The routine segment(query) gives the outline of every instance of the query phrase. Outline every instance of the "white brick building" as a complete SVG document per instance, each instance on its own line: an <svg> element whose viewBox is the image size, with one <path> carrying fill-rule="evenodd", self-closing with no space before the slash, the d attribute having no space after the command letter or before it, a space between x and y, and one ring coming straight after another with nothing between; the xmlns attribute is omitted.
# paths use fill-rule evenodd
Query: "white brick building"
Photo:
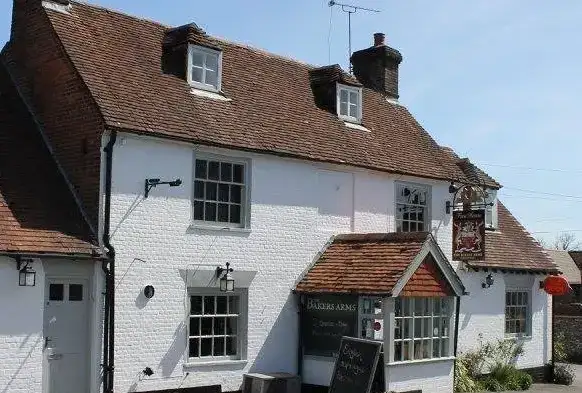
<svg viewBox="0 0 582 393"><path fill-rule="evenodd" d="M455 354L484 342L511 337L525 345L518 367L540 371L551 361L551 301L538 283L558 270L495 196L500 185L468 161L437 145L397 100L399 54L376 35L374 46L353 54L355 78L335 66L318 68L208 36L195 25L172 28L77 2L16 2L12 38L0 57L0 123L12 145L0 151L0 160L38 139L26 176L39 178L35 189L23 188L20 182L0 183L0 241L0 310L13 317L0 321L0 392L86 392L223 391L241 391L244 374L283 372L301 376L305 391L327 390L334 365L328 341L313 344L303 326L308 299L352 299L347 335L382 340L385 390L400 392L418 389L428 393L452 392ZM453 262L453 225L451 185L471 184L488 190L486 260L465 263ZM317 270L333 259L333 247L345 241L350 252L384 246L386 254L356 258L334 284ZM67 220L47 214L61 199L48 200L44 205L32 204L29 196L55 184L67 198ZM234 293L220 292L218 268L233 267ZM45 47L55 49L35 58L24 44L46 32ZM36 286L19 286L17 266L29 266L36 274ZM390 254L397 248L411 257L400 267ZM352 288L344 280L348 273L360 275ZM53 64L60 72L43 76L42 69ZM25 143L18 134L22 128L31 133ZM17 179L19 167L7 167ZM482 287L490 274L493 286ZM29 217L48 216L37 222Z"/></svg>

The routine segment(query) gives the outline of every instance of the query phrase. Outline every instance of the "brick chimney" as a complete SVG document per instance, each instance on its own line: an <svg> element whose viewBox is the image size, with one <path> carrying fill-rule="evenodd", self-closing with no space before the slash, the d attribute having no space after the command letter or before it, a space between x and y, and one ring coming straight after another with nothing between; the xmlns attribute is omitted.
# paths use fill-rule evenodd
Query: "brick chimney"
<svg viewBox="0 0 582 393"><path fill-rule="evenodd" d="M382 93L391 98L397 99L399 97L398 90L398 73L399 65L402 60L402 56L399 51L385 45L385 35L382 33L374 33L374 45L369 48L355 52L351 55L351 60L355 77L366 87Z"/></svg>

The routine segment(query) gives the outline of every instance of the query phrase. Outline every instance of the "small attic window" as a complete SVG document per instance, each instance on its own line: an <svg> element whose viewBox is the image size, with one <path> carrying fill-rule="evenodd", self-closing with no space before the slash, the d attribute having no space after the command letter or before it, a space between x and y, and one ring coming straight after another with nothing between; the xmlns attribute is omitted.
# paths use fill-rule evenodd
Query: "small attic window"
<svg viewBox="0 0 582 393"><path fill-rule="evenodd" d="M188 83L193 87L200 89L217 92L221 90L222 53L220 51L194 45L189 45L188 52Z"/></svg>
<svg viewBox="0 0 582 393"><path fill-rule="evenodd" d="M337 83L337 112L340 119L353 123L361 123L362 115L362 88L344 85Z"/></svg>

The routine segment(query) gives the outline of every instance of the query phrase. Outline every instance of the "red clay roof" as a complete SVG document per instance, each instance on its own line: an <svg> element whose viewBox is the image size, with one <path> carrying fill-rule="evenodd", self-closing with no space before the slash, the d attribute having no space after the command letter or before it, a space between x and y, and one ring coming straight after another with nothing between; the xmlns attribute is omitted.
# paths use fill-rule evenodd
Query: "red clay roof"
<svg viewBox="0 0 582 393"><path fill-rule="evenodd" d="M430 235L424 231L414 233L356 234L346 234L336 236L313 266L296 286L296 291L303 293L348 293L371 294L390 294L406 269L418 254Z"/></svg>
<svg viewBox="0 0 582 393"><path fill-rule="evenodd" d="M428 178L468 180L465 175L447 153L442 150L404 107L388 102L384 96L369 89L363 89L363 125L372 132L357 131L346 127L334 113L317 107L310 83L310 72L314 67L241 45L213 38L223 48L223 69L222 88L224 95L233 101L222 101L193 95L187 82L179 77L162 73L162 42L169 27L94 6L73 2L70 15L50 10L46 12L67 53L101 110L107 127L208 145L349 165Z"/></svg>
<svg viewBox="0 0 582 393"><path fill-rule="evenodd" d="M498 201L498 222L499 226L497 230L486 232L485 261L473 261L468 263L469 266L477 268L496 268L508 270L516 270L545 273L557 273L559 270L551 258L531 235L526 230L500 201Z"/></svg>
<svg viewBox="0 0 582 393"><path fill-rule="evenodd" d="M65 182L32 119L11 85L3 68L0 65L0 253L35 254L92 255L92 251L97 249L93 245L91 233L76 204Z"/></svg>
<svg viewBox="0 0 582 393"><path fill-rule="evenodd" d="M473 183L496 189L499 189L503 186L499 183L492 177L480 168L475 165L467 158L460 158L452 148L443 146L442 149L451 159L455 161L456 165L463 171L468 179Z"/></svg>

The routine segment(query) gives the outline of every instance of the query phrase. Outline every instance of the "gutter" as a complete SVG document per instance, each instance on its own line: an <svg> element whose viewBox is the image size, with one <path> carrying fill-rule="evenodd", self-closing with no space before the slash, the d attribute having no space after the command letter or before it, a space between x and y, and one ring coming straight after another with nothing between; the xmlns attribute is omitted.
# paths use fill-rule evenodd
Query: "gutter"
<svg viewBox="0 0 582 393"><path fill-rule="evenodd" d="M104 215L103 243L106 249L107 259L103 261L102 268L105 274L105 292L103 346L103 393L113 393L114 379L114 332L115 288L114 284L115 274L115 250L113 246L110 242L110 222L111 200L112 173L113 148L117 138L117 133L114 129L111 133L110 138L104 149L106 155L105 164L105 182Z"/></svg>

